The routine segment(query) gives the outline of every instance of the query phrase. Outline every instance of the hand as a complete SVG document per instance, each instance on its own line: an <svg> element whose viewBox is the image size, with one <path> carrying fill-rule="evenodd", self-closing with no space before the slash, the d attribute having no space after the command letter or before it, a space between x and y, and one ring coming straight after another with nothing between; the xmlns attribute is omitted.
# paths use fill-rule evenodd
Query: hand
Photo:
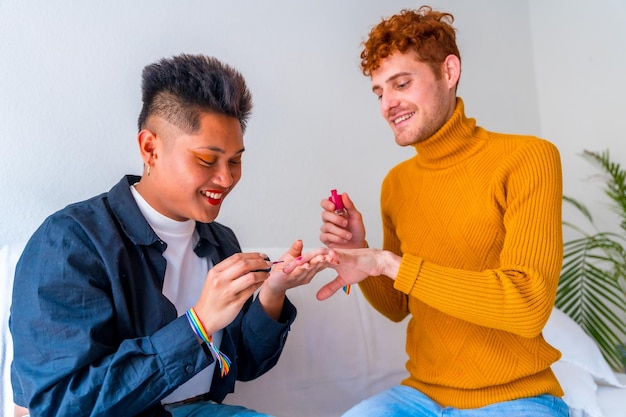
<svg viewBox="0 0 626 417"><path fill-rule="evenodd" d="M308 284L317 273L327 267L326 264L321 262L324 259L314 256L322 252L319 250L306 255L310 262L299 263L292 268L285 269L285 267L302 255L303 244L301 240L294 242L288 251L278 259L283 263L278 263L273 266L270 275L261 288L261 292L269 291L276 295L284 294L287 290L301 285Z"/></svg>
<svg viewBox="0 0 626 417"><path fill-rule="evenodd" d="M303 256L296 263L316 262L336 270L338 275L335 279L325 285L318 291L317 297L320 301L328 298L345 286L357 283L370 276L376 276L383 275L394 279L399 270L401 258L391 252L377 249L364 248L362 249L348 249L344 250L336 249L329 249L325 251L319 250Z"/></svg>
<svg viewBox="0 0 626 417"><path fill-rule="evenodd" d="M267 255L258 253L237 253L217 264L209 270L199 299L194 307L196 312L208 333L211 334L222 329L232 322L240 311L246 301L263 283L270 276L266 271L272 264L266 260Z"/></svg>
<svg viewBox="0 0 626 417"><path fill-rule="evenodd" d="M325 245L331 248L339 248L343 249L356 248L363 248L365 245L365 229L361 213L355 207L347 192L340 195L347 213L345 217L334 212L335 207L334 203L327 199L321 200L321 206L323 210L321 217L323 223L321 227L320 241Z"/></svg>
<svg viewBox="0 0 626 417"><path fill-rule="evenodd" d="M303 262L296 265L294 261L301 256L303 245L302 240L295 241L288 251L278 259L283 263L278 263L274 265L267 280L262 284L259 296L259 301L268 315L274 319L278 320L283 307L286 290L302 285L308 284L317 273L327 266L320 262L321 258L317 258L312 254L308 254L307 258L315 261L311 262Z"/></svg>

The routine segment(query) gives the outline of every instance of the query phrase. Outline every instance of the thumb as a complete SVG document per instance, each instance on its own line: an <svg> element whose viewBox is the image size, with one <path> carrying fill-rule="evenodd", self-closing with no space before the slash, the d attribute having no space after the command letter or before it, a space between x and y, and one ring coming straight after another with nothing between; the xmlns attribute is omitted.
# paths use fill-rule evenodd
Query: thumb
<svg viewBox="0 0 626 417"><path fill-rule="evenodd" d="M350 198L347 192L344 192L341 196L344 207L348 210L353 210L355 209L355 205L354 204Z"/></svg>
<svg viewBox="0 0 626 417"><path fill-rule="evenodd" d="M299 239L294 242L291 246L288 251L288 255L293 257L296 258L300 256L302 254L303 244L302 240Z"/></svg>
<svg viewBox="0 0 626 417"><path fill-rule="evenodd" d="M324 285L316 294L316 298L321 301L325 300L332 296L334 293L343 288L344 284L341 283L341 277L337 276L334 280Z"/></svg>

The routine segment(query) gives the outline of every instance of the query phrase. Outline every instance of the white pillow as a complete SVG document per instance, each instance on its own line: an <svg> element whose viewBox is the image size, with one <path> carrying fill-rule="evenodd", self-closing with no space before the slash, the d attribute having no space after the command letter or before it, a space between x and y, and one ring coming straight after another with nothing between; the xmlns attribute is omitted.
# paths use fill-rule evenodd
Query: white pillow
<svg viewBox="0 0 626 417"><path fill-rule="evenodd" d="M551 367L562 387L565 394L562 398L568 406L570 411L570 417L604 417L597 401L597 386L591 374L577 366L561 360L554 363Z"/></svg>
<svg viewBox="0 0 626 417"><path fill-rule="evenodd" d="M620 383L616 376L602 355L594 340L584 332L580 326L571 318L557 308L553 308L552 314L543 331L543 334L546 341L556 348L561 351L562 355L561 361L575 365L590 373L594 380L599 384L622 388L625 386Z"/></svg>
<svg viewBox="0 0 626 417"><path fill-rule="evenodd" d="M598 387L596 383L617 387L624 387L617 378L604 358L594 340L586 334L578 324L563 312L554 307L550 318L543 331L544 339L553 346L561 351L563 357L551 366L565 393L563 399L570 409L570 417L603 417L596 395Z"/></svg>

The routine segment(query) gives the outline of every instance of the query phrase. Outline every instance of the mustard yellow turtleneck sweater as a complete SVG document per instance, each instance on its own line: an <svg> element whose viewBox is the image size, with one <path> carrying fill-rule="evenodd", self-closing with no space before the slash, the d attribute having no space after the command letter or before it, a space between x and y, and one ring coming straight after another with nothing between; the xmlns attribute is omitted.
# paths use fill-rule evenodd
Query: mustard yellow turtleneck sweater
<svg viewBox="0 0 626 417"><path fill-rule="evenodd" d="M549 366L560 358L560 353L544 341L541 332L552 310L562 262L562 228L561 221L562 179L559 153L554 145L537 137L500 134L486 131L465 115L463 101L458 97L454 114L436 134L415 146L418 155L390 169L382 185L381 204L385 248L403 257L396 281L383 277L370 277L359 284L368 301L380 312L392 320L400 321L410 314L406 344L408 377L402 383L419 390L441 405L459 408L477 408L496 402L544 394L562 396L563 392Z"/></svg>

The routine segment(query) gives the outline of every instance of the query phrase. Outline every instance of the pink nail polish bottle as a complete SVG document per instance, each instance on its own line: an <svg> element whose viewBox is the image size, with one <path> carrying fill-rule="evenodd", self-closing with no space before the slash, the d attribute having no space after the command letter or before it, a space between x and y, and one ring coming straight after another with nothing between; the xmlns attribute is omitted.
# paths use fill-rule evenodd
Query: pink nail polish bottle
<svg viewBox="0 0 626 417"><path fill-rule="evenodd" d="M333 189L332 191L331 189L331 195L328 199L333 202L335 206L335 213L341 215L345 217L347 216L347 211L344 206L342 200L341 196L337 194L337 190Z"/></svg>

